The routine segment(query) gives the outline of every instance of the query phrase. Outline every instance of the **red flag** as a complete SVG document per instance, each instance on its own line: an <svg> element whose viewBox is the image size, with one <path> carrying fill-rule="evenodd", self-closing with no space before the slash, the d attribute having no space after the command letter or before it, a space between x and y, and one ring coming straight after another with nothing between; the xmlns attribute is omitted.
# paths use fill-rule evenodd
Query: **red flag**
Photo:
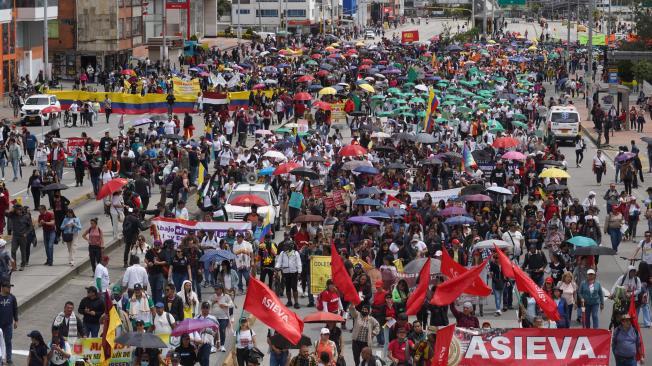
<svg viewBox="0 0 652 366"><path fill-rule="evenodd" d="M435 346L433 352L433 357L430 366L448 366L449 345L450 346L455 329L455 323L446 326L438 329L436 335L436 341Z"/></svg>
<svg viewBox="0 0 652 366"><path fill-rule="evenodd" d="M247 293L244 303L244 309L248 311L266 325L275 330L291 342L296 345L301 338L304 326L303 321L292 311L287 308L271 289L268 288L264 283L253 277L251 277L248 284Z"/></svg>
<svg viewBox="0 0 652 366"><path fill-rule="evenodd" d="M637 349L636 360L639 361L645 357L645 349L637 314L634 295L632 294L630 299L630 303L628 311L628 315L630 316L632 325L638 333L640 346Z"/></svg>
<svg viewBox="0 0 652 366"><path fill-rule="evenodd" d="M502 250L497 247L495 243L494 242L494 246L497 254L498 254L498 258L499 262L503 275L507 278L514 278L514 272L512 263L509 259L502 251Z"/></svg>
<svg viewBox="0 0 652 366"><path fill-rule="evenodd" d="M404 202L391 195L387 195L387 199L386 206L389 207L397 208L402 204L404 204Z"/></svg>
<svg viewBox="0 0 652 366"><path fill-rule="evenodd" d="M447 250L442 250L441 267L441 273L451 278L455 278L469 271L465 267L453 260L448 253ZM466 294L485 297L490 295L492 291L481 278L475 278L472 283L464 292Z"/></svg>
<svg viewBox="0 0 652 366"><path fill-rule="evenodd" d="M356 306L360 304L361 300L345 267L341 257L338 253L334 243L331 243L331 276L335 285L345 300Z"/></svg>
<svg viewBox="0 0 652 366"><path fill-rule="evenodd" d="M430 278L430 257L425 262L419 274L419 283L415 291L410 294L407 301L406 308L407 306L406 315L416 315L424 304L425 297L427 292Z"/></svg>
<svg viewBox="0 0 652 366"><path fill-rule="evenodd" d="M553 299L544 291L526 274L517 266L512 266L517 287L522 292L528 292L534 299L538 305L550 320L558 321L560 318L557 305Z"/></svg>
<svg viewBox="0 0 652 366"><path fill-rule="evenodd" d="M481 264L475 267L473 267L465 273L455 278L451 278L448 280L437 286L435 293L430 302L432 305L443 306L451 304L457 298L469 287L484 268L489 260L487 259Z"/></svg>

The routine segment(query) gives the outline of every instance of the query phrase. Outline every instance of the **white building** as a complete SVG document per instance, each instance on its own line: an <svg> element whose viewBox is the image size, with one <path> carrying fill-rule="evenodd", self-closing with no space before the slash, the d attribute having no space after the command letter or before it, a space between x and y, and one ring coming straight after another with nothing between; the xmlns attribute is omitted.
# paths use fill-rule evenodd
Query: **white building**
<svg viewBox="0 0 652 366"><path fill-rule="evenodd" d="M341 16L342 0L285 0L281 1L275 0L238 0L233 0L232 5L232 21L233 31L237 32L238 24L243 33L247 27L257 31L270 32L275 32L284 28L287 19L288 30L293 32L300 31L306 33L312 25L317 25L323 22L329 24L333 19L336 23Z"/></svg>
<svg viewBox="0 0 652 366"><path fill-rule="evenodd" d="M44 63L43 59L44 49L43 45L44 41L44 33L43 24L44 12L43 1L29 0L18 0L15 2L16 8L16 21L15 36L16 46L20 52L16 56L18 67L18 75L24 76L29 74L31 79L35 80L38 73L44 69ZM58 16L58 7L57 0L48 0L47 16L49 20L56 20ZM5 10L2 15L7 11Z"/></svg>

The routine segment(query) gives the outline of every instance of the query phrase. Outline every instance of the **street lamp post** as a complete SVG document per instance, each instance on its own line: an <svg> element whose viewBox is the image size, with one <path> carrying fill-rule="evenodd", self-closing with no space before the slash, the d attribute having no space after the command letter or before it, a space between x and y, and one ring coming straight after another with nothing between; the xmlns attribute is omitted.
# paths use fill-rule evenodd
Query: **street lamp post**
<svg viewBox="0 0 652 366"><path fill-rule="evenodd" d="M43 57L44 71L44 77L46 84L49 79L48 60L49 62L49 47L48 43L49 39L48 30L48 0L44 0L44 5L43 9L44 13L43 23L44 31L43 35L44 39L43 51L44 53Z"/></svg>

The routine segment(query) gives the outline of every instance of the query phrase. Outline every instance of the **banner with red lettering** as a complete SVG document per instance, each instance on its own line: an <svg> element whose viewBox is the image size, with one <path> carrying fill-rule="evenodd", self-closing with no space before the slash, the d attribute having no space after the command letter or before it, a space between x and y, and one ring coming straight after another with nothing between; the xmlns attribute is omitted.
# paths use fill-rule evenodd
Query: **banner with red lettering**
<svg viewBox="0 0 652 366"><path fill-rule="evenodd" d="M282 335L292 343L297 344L301 338L304 326L303 321L292 311L287 308L271 289L268 288L265 284L251 276L247 289L247 294L244 303L244 310L248 311L259 320Z"/></svg>
<svg viewBox="0 0 652 366"><path fill-rule="evenodd" d="M418 30L411 30L407 31L403 31L402 33L402 37L401 42L404 43L410 43L419 41L419 34Z"/></svg>
<svg viewBox="0 0 652 366"><path fill-rule="evenodd" d="M486 366L490 365L513 366L550 366L554 365L575 366L609 366L610 354L611 333L606 329L551 329L525 328L503 329L498 328L488 329L478 329L456 328L454 336L450 344L447 365L466 366Z"/></svg>

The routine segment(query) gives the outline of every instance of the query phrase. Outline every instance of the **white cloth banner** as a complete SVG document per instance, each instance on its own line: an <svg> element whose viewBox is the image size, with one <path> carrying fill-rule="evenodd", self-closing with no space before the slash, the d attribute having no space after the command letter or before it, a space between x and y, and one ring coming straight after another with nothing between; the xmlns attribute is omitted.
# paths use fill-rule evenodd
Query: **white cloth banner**
<svg viewBox="0 0 652 366"><path fill-rule="evenodd" d="M202 230L206 232L211 231L215 232L215 237L220 238L224 237L229 229L233 228L237 232L243 232L247 230L251 230L251 223L247 222L213 222L195 221L156 217L151 222L156 228L161 241L172 240L176 243L180 243L183 238L191 231L197 231Z"/></svg>
<svg viewBox="0 0 652 366"><path fill-rule="evenodd" d="M431 197L434 204L442 200L446 203L448 200L457 198L460 194L462 188L455 188L453 189L443 190L439 191L417 192L407 192L410 196L413 204L416 204L416 202L425 198L426 194L429 194ZM393 190L389 190L385 189L384 192L388 195L396 196L399 191Z"/></svg>

